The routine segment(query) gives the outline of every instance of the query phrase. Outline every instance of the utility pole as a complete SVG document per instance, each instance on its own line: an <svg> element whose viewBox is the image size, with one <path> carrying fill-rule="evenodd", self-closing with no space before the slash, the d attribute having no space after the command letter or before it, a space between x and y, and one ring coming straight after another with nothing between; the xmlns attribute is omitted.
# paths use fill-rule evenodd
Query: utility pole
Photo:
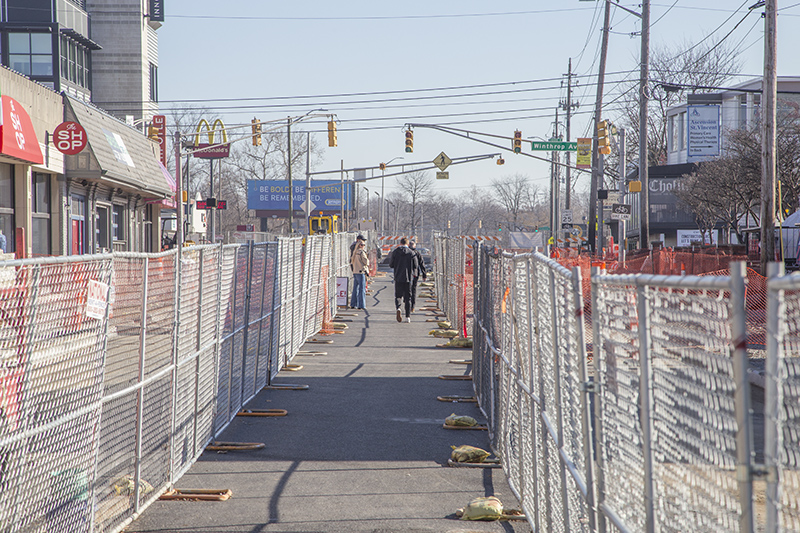
<svg viewBox="0 0 800 533"><path fill-rule="evenodd" d="M602 162L598 149L598 126L601 120L603 94L610 20L610 0L605 0L605 5L603 30L601 50L595 106L593 136L592 161L592 169L590 189L590 198L588 228L588 242L592 253L597 251L596 235L598 191L602 178Z"/></svg>
<svg viewBox="0 0 800 533"><path fill-rule="evenodd" d="M766 0L765 4L764 71L762 86L763 96L762 111L763 115L761 160L762 172L761 195L761 220L760 241L761 245L760 264L762 274L766 275L768 263L775 260L775 230L776 146L777 55L776 57L777 39L776 33L777 0Z"/></svg>
<svg viewBox="0 0 800 533"><path fill-rule="evenodd" d="M287 120L287 148L288 170L288 185L289 191L288 210L289 208L288 215L289 235L293 234L293 193L292 170L291 141L291 125L292 121L290 116Z"/></svg>
<svg viewBox="0 0 800 533"><path fill-rule="evenodd" d="M640 64L640 81L639 146L639 177L641 181L640 206L640 249L649 249L649 186L648 163L648 114L649 96L648 92L649 62L650 0L642 0L642 23Z"/></svg>
<svg viewBox="0 0 800 533"><path fill-rule="evenodd" d="M625 203L624 199L626 190L626 168L627 164L626 157L626 132L624 128L620 128L618 140L619 158L619 189L620 197L623 201L620 203ZM619 248L618 261L625 267L625 244L626 233L625 228L626 222L623 218L618 221L618 244Z"/></svg>
<svg viewBox="0 0 800 533"><path fill-rule="evenodd" d="M566 110L566 142L571 142L571 111L578 107L578 103L573 103L571 97L572 78L571 63L571 58L569 58L567 78L567 94L566 101L561 103L562 109ZM565 185L565 209L569 210L571 207L571 152L567 151L566 156Z"/></svg>
<svg viewBox="0 0 800 533"><path fill-rule="evenodd" d="M557 245L558 238L562 236L560 210L560 169L558 164L559 154L558 150L551 152L552 166L552 207L553 219L551 223L553 229L552 233L554 237L554 245ZM556 140L559 135L558 106L555 111L555 115L554 132L553 136Z"/></svg>

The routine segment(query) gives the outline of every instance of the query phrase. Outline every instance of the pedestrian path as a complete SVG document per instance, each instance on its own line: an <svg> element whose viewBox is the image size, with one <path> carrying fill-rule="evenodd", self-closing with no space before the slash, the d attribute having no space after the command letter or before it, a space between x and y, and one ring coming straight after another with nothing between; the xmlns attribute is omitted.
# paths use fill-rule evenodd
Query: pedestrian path
<svg viewBox="0 0 800 533"><path fill-rule="evenodd" d="M468 444L489 450L488 433L480 430L447 430L442 427L444 419L453 412L485 421L475 403L449 403L436 400L439 395L472 396L472 381L439 379L441 375L469 374L472 366L448 362L471 357L469 350L450 350L434 347L443 341L427 334L435 326L420 309L412 317L412 323L396 322L390 273L371 279L366 310L341 311L337 321L352 320L343 334L317 338L334 340L332 344L308 344L302 349L324 351L326 355L296 357L293 362L303 366L298 372L281 372L272 384L308 384L308 390L264 390L245 407L249 409L284 409L289 413L282 417L237 417L219 440L266 443L263 449L246 452L206 452L177 484L178 489L230 489L233 497L223 502L157 501L126 529L133 532L354 532L530 532L526 521L476 522L458 520L454 512L479 496L497 495L507 509L519 507L500 469L447 467L452 445ZM422 298L417 307L427 305Z"/></svg>

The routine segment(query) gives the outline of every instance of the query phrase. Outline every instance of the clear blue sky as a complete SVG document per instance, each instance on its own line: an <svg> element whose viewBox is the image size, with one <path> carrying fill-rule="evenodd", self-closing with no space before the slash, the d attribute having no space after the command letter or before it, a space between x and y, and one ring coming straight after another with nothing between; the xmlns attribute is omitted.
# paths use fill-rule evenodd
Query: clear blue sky
<svg viewBox="0 0 800 533"><path fill-rule="evenodd" d="M510 137L517 128L527 138L551 135L556 108L566 95L565 75L570 57L579 83L572 96L580 105L572 121L571 137L588 136L597 74L603 2L573 0L505 3L471 1L339 2L317 1L270 2L255 0L167 0L165 22L159 30L159 94L163 110L187 100L213 109L210 119L220 117L228 124L247 123L255 116L263 121L278 120L322 108L336 114L339 120L338 148L325 148L324 161L314 170L372 166L403 156L394 163L430 161L443 151L452 158L497 152L491 147L428 129L416 128L414 154L405 154L402 126L408 122L438 124ZM651 48L716 39L740 47L746 78L763 74L763 9L748 10L756 1L664 0L651 3ZM437 181L436 187L454 193L476 185L489 193L491 180L519 173L529 176L546 194L549 190L549 165L506 152L503 167L489 161L450 167L450 181ZM638 79L639 19L618 8L612 9L605 101L610 101L620 81ZM778 75L800 77L800 2L778 1ZM297 125L294 131L310 130L327 147L324 123ZM614 107L607 108L604 118L615 119ZM638 3L621 2L628 9L640 10ZM387 194L394 180L386 179Z"/></svg>

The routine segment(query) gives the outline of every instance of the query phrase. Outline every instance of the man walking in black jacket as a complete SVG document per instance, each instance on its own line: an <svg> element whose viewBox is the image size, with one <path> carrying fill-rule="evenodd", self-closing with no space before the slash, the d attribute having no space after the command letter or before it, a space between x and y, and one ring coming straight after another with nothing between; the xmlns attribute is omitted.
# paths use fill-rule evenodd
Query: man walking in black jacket
<svg viewBox="0 0 800 533"><path fill-rule="evenodd" d="M418 274L420 267L417 259L417 255L408 247L408 239L404 237L400 239L400 245L391 254L389 261L389 266L394 270L395 296L396 318L398 322L402 322L403 318L400 306L402 301L404 304L405 318L405 322L410 322L411 306L411 288L414 276Z"/></svg>
<svg viewBox="0 0 800 533"><path fill-rule="evenodd" d="M421 253L416 248L415 241L409 241L409 247L416 256L418 263L418 269L413 278L411 289L411 312L413 313L415 309L417 286L420 275L425 280L427 280L427 276L423 258Z"/></svg>

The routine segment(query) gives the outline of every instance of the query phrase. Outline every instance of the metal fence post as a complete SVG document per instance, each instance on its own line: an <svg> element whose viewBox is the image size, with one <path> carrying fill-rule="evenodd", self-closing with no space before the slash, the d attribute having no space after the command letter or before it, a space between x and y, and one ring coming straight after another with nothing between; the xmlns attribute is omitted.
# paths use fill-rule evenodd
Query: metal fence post
<svg viewBox="0 0 800 533"><path fill-rule="evenodd" d="M535 269L535 262L532 257L527 260L526 277L526 293L528 309L528 314L527 318L529 326L528 345L529 368L530 372L528 386L532 396L535 390L534 385L533 371L535 367L538 374L540 372L539 368L535 366L534 350L537 348L533 338L538 334L538 326L534 319L535 314L533 308L535 301L532 297L534 289L531 282L532 271ZM536 418L533 412L538 406L532 397L531 399L531 409L528 414L531 418L531 433L530 437L533 448L533 457L531 458L533 477L534 494L535 500L532 507L534 511L534 527L535 531L541 531L541 525L539 507L540 493L539 482L538 461L536 457L536 438L537 434L536 425Z"/></svg>
<svg viewBox="0 0 800 533"><path fill-rule="evenodd" d="M202 248L199 253L198 276L198 306L196 318L197 322L196 347L198 354L195 360L194 393L193 403L194 411L193 420L194 430L192 436L192 450L193 456L196 456L198 451L197 434L199 430L198 422L199 404L200 400L199 395L200 383L201 357L200 353L202 342L202 324L204 299L204 274L205 248Z"/></svg>
<svg viewBox="0 0 800 533"><path fill-rule="evenodd" d="M603 422L602 402L603 396L601 387L602 383L600 369L598 344L600 344L599 321L593 319L592 359L593 383L595 392L594 401L594 416L593 449L595 460L597 507L595 511L597 518L597 532L606 533L606 525L605 514L600 510L605 502L605 484L603 450L603 436L602 432ZM591 308L595 313L598 309L598 286L596 282L601 270L597 267L592 267L590 280L591 284Z"/></svg>
<svg viewBox="0 0 800 533"><path fill-rule="evenodd" d="M546 530L550 532L553 528L555 510L552 505L552 487L550 481L549 451L547 442L548 436L547 426L544 417L548 404L545 393L544 378L542 370L542 345L544 332L549 328L543 322L543 318L539 312L539 296L545 281L541 279L538 269L534 269L534 289L537 295L536 302L536 312L535 316L537 336L536 355L536 365L539 370L538 374L539 408L536 419L539 425L539 436L544 469L542 476L544 480L544 492L546 499L544 506Z"/></svg>
<svg viewBox="0 0 800 533"><path fill-rule="evenodd" d="M241 377L240 387L241 393L240 407L244 405L245 401L245 387L248 361L247 358L249 337L248 333L249 329L249 317L251 290L251 283L248 281L251 279L254 250L254 244L251 239L247 245L247 266L245 275L247 280L245 292L242 340L242 354Z"/></svg>
<svg viewBox="0 0 800 533"><path fill-rule="evenodd" d="M168 468L170 485L176 482L175 475L174 461L176 429L177 425L178 381L178 363L180 343L181 315L180 311L181 299L181 286L183 245L179 244L175 255L176 259L175 291L174 302L174 323L171 379L172 377L172 406L170 430L170 435L169 439L170 445L169 455L170 461Z"/></svg>
<svg viewBox="0 0 800 533"><path fill-rule="evenodd" d="M552 262L548 267L550 292L552 324L551 335L554 377L553 375L554 389L553 403L555 408L556 426L556 449L561 450L563 446L563 426L561 392L561 361L559 341L560 336L566 333L566 328L560 328L559 313L555 276L555 272ZM566 465L563 458L559 453L559 471L562 493L562 515L564 531L569 532L569 499L566 480Z"/></svg>
<svg viewBox="0 0 800 533"><path fill-rule="evenodd" d="M584 304L582 290L582 276L580 267L572 267L572 279L573 309L576 320L579 354L580 359L578 369L580 383L585 387L580 401L581 419L584 453L586 484L586 503L588 510L589 531L596 531L595 491L593 479L593 473L594 465L592 449L593 443L591 417L591 404L589 394L594 393L588 389L587 366L587 359L584 323Z"/></svg>
<svg viewBox="0 0 800 533"><path fill-rule="evenodd" d="M768 263L767 306L767 349L765 375L766 379L765 388L765 428L764 461L767 472L776 472L779 461L778 453L780 438L778 426L780 410L783 400L779 384L783 374L779 370L779 358L783 341L784 328L779 328L779 320L785 313L784 290L772 288L770 282L784 275L784 263L773 263ZM778 477L774 475L767 478L766 505L766 531L778 531L779 524L778 511L780 495Z"/></svg>
<svg viewBox="0 0 800 533"><path fill-rule="evenodd" d="M135 461L134 482L134 512L138 513L140 510L140 491L143 427L144 399L144 389L140 386L137 390L135 452L134 463ZM139 356L138 385L144 381L145 369L145 358L147 311L149 258L145 256L142 267L143 280L142 295L142 305L140 317L141 325L139 340Z"/></svg>
<svg viewBox="0 0 800 533"><path fill-rule="evenodd" d="M733 341L732 352L734 378L736 383L735 402L735 410L738 428L736 436L737 460L737 477L741 510L739 527L741 533L750 533L754 531L752 474L753 454L751 415L750 388L747 372L749 364L747 356L746 304L745 289L746 265L743 261L730 264L731 280L731 324Z"/></svg>
<svg viewBox="0 0 800 533"><path fill-rule="evenodd" d="M639 410L642 429L642 438L644 469L644 502L646 518L645 526L647 533L653 533L655 529L655 510L653 477L652 426L652 416L653 403L651 397L650 338L649 322L650 310L649 302L647 298L647 286L643 284L637 284L637 317L639 328L639 366L640 371L639 394Z"/></svg>

